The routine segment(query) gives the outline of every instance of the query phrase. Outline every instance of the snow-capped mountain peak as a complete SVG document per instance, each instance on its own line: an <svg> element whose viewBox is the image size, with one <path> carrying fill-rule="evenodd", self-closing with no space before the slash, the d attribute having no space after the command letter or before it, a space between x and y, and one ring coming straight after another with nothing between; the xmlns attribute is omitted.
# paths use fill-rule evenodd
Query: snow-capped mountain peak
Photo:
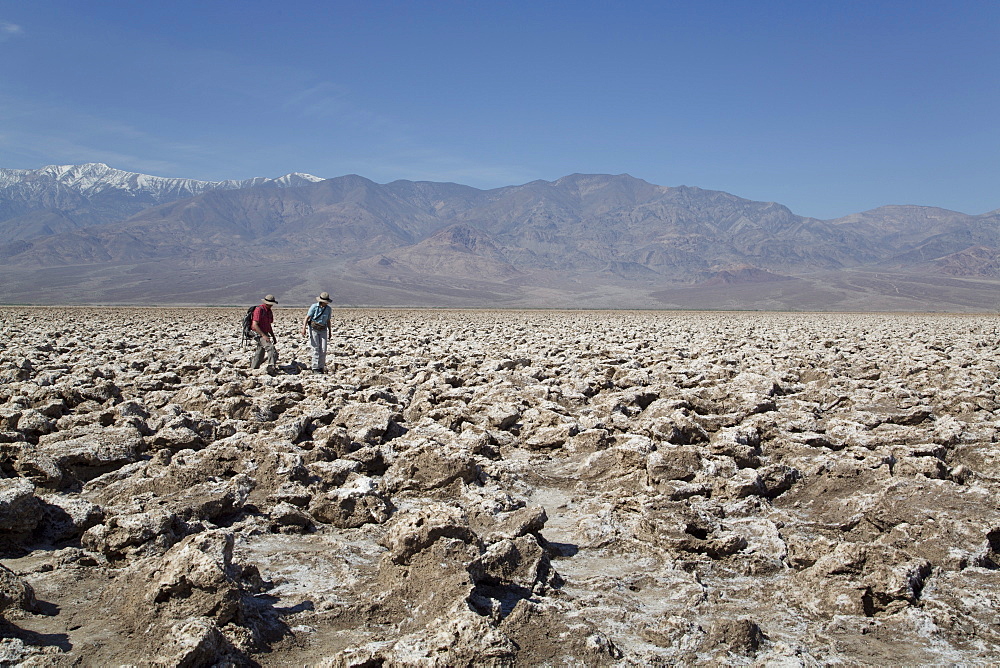
<svg viewBox="0 0 1000 668"><path fill-rule="evenodd" d="M19 238L25 239L52 232L54 223L60 230L121 220L147 208L219 190L235 190L260 186L285 188L305 185L324 180L308 174L292 173L276 178L257 177L243 180L205 181L183 178L168 178L119 170L102 163L87 163L76 165L51 165L32 170L0 168L0 221L29 217L15 226L18 230L7 229L8 240ZM38 215L57 212L58 224L47 218L45 223L37 223Z"/></svg>
<svg viewBox="0 0 1000 668"><path fill-rule="evenodd" d="M307 174L294 173L273 179L261 177L242 180L204 181L194 179L161 177L115 169L103 163L87 163L78 165L50 165L34 170L12 169L0 169L0 196L11 196L9 189L20 190L27 189L36 193L47 188L64 188L85 196L91 196L108 191L119 191L130 194L146 194L158 202L191 196L214 190L239 189L258 185L269 184L285 187L317 182L324 179Z"/></svg>

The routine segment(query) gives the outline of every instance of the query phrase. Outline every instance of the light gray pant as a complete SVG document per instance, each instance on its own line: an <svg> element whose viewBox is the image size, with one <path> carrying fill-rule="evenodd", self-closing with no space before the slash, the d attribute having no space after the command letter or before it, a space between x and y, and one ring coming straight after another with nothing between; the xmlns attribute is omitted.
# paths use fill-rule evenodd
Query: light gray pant
<svg viewBox="0 0 1000 668"><path fill-rule="evenodd" d="M314 371L324 371L328 345L329 334L327 329L316 329L309 326L309 343L312 349L311 369Z"/></svg>
<svg viewBox="0 0 1000 668"><path fill-rule="evenodd" d="M276 367L278 362L278 357L276 348L273 341L264 341L262 337L257 337L256 342L256 349L251 364L251 368L255 369L259 368L266 355L268 360L268 367Z"/></svg>

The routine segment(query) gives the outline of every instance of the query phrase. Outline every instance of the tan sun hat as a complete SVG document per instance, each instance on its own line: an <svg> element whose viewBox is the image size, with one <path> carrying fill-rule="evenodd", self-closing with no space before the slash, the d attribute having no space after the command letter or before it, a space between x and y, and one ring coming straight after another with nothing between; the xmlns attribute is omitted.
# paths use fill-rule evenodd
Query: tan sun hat
<svg viewBox="0 0 1000 668"><path fill-rule="evenodd" d="M323 291L317 298L317 301L329 303L333 301L332 300L328 292Z"/></svg>
<svg viewBox="0 0 1000 668"><path fill-rule="evenodd" d="M270 294L267 294L263 299L264 302L271 304L276 304L278 303L274 296Z"/></svg>

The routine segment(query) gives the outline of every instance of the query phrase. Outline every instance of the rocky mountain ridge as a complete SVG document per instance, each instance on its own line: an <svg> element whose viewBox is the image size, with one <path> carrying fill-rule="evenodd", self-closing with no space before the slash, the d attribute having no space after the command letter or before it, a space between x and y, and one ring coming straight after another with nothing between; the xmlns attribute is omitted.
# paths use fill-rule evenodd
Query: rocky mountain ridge
<svg viewBox="0 0 1000 668"><path fill-rule="evenodd" d="M244 180L206 181L183 178L166 178L118 170L101 163L88 163L79 165L52 165L33 170L0 169L0 219L5 240L10 241L42 237L74 229L122 220L147 208L217 190L233 190L265 185L285 187L317 182L323 179L308 174L294 173L274 179L259 177Z"/></svg>
<svg viewBox="0 0 1000 668"><path fill-rule="evenodd" d="M85 273L115 278L115 291L98 291L103 298L134 299L119 281L123 272L157 275L155 297L174 304L192 293L178 285L162 284L160 278L179 269L198 273L199 288L228 300L261 291L247 278L234 288L232 267L252 267L259 282L318 286L337 276L354 303L419 305L698 306L663 298L664 291L714 289L738 284L760 287L729 307L776 303L778 307L850 308L869 293L890 297L891 308L993 309L1000 272L1000 210L976 216L930 207L889 206L829 221L798 216L779 203L750 201L721 191L655 185L628 175L570 175L560 179L485 190L452 183L397 181L381 185L355 174L324 180L306 175L197 185L205 191L187 196L195 186L177 179L156 181L163 204L142 187L154 178L116 172L113 186L97 177L105 165L57 168L47 178L76 184L76 196L89 198L83 207L96 222L61 226L48 223L71 217L73 210L54 200L35 199L39 207L28 216L0 217L0 252L15 282L41 267L86 267ZM124 218L97 215L102 202L117 201L123 192L142 192L129 201L138 211ZM0 180L0 212L9 207L11 186ZM921 283L900 302L899 284ZM809 296L782 296L808 287ZM25 294L14 289L0 299ZM299 277L286 276L286 263Z"/></svg>
<svg viewBox="0 0 1000 668"><path fill-rule="evenodd" d="M185 178L160 177L119 170L102 163L88 163L79 165L52 165L33 170L0 168L0 190L6 200L19 191L32 193L36 197L48 189L60 187L86 195L115 190L128 192L143 191L151 195L153 199L164 201L175 196L192 196L216 189L237 189L272 183L279 185L300 185L324 180L319 177L302 173L291 173L275 179L262 177L240 180L208 181Z"/></svg>

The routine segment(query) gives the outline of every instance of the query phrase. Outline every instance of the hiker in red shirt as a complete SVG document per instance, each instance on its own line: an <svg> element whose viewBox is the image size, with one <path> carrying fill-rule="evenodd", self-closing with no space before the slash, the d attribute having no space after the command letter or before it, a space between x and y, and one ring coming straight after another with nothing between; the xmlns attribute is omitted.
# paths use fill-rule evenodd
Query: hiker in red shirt
<svg viewBox="0 0 1000 668"><path fill-rule="evenodd" d="M266 354L268 361L266 370L269 375L277 371L277 352L275 344L276 340L272 327L273 319L272 306L278 302L273 295L268 294L263 298L262 303L254 309L251 325L251 329L255 335L257 344L251 364L252 369L259 368Z"/></svg>

